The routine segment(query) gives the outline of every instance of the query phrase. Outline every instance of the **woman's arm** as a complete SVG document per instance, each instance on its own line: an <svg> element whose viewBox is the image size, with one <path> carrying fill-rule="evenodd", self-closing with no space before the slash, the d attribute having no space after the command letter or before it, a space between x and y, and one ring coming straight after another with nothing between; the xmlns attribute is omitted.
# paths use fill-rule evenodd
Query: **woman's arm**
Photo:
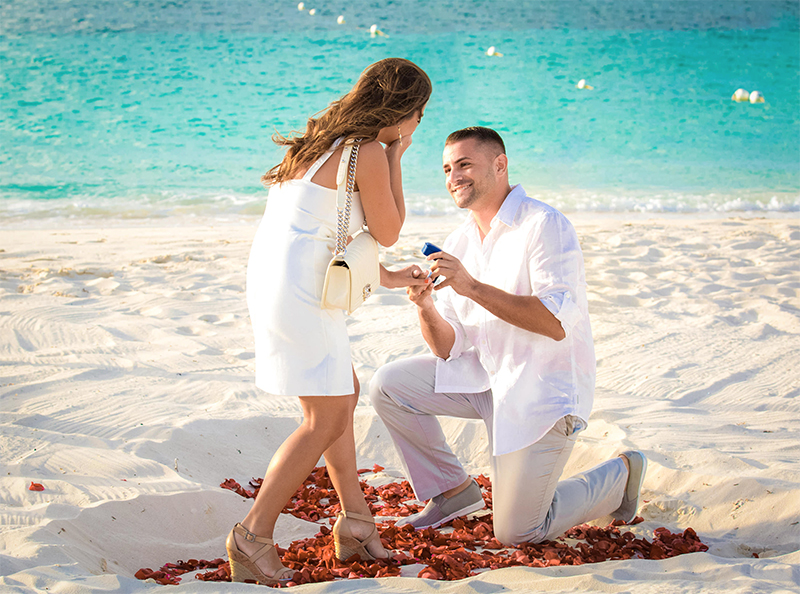
<svg viewBox="0 0 800 594"><path fill-rule="evenodd" d="M386 147L385 152L389 166L390 186L401 220L401 227L404 221L406 212L402 184L402 176L401 159L403 154L411 144L412 140L412 136L408 136L401 141L396 141Z"/></svg>
<svg viewBox="0 0 800 594"><path fill-rule="evenodd" d="M405 216L405 208L402 190L402 176L400 164L402 155L411 143L410 137L403 137L403 147L397 141L384 149L383 145L377 141L360 145L356 173L356 180L370 233L382 246L389 247L397 241Z"/></svg>
<svg viewBox="0 0 800 594"><path fill-rule="evenodd" d="M391 289L413 286L426 285L431 282L425 273L418 265L414 264L401 269L392 271L387 269L382 265L380 265L380 282L381 286Z"/></svg>

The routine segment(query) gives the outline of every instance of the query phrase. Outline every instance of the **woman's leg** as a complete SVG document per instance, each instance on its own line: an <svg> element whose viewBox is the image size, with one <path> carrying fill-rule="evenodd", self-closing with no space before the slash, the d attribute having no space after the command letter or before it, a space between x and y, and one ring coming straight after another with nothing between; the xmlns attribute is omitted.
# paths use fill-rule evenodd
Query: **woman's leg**
<svg viewBox="0 0 800 594"><path fill-rule="evenodd" d="M272 538L275 524L284 506L313 469L323 452L339 439L343 429L349 425L352 437L352 425L353 395L347 396L317 396L300 398L304 414L303 422L282 444L271 459L257 498L249 513L241 523L246 529L260 537ZM282 567L277 550L273 549L257 561L258 567L269 577ZM263 545L249 542L237 534L234 539L241 552L250 555Z"/></svg>
<svg viewBox="0 0 800 594"><path fill-rule="evenodd" d="M342 434L324 453L325 460L328 472L341 503L342 510L368 516L372 514L361 490L357 468L353 426L353 413L357 403L360 386L354 370L353 371L355 394L350 399L350 412ZM373 528L372 524L357 520L353 521L349 520L348 526L355 538L362 540L369 536ZM370 542L365 548L376 558L386 557L388 553L384 549L377 539Z"/></svg>

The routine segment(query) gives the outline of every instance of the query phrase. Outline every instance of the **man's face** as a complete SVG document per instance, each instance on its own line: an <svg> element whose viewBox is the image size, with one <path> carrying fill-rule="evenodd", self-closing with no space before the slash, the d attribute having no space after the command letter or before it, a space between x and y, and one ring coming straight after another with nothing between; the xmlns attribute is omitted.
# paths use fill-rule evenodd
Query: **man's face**
<svg viewBox="0 0 800 594"><path fill-rule="evenodd" d="M466 139L445 146L443 157L443 167L446 178L446 187L458 207L463 209L470 208L480 203L481 198L490 194L497 182L494 165L495 157L490 147L473 139Z"/></svg>

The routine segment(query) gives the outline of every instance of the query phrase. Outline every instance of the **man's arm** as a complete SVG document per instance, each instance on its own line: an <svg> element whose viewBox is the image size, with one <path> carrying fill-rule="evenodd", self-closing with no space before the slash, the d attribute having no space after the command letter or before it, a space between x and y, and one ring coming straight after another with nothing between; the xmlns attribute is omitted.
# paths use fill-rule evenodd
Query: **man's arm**
<svg viewBox="0 0 800 594"><path fill-rule="evenodd" d="M417 305L421 331L424 339L436 356L446 360L449 356L455 342L455 332L450 324L444 319L436 308L432 296L433 284L429 283L423 286L412 286L407 288L409 299Z"/></svg>
<svg viewBox="0 0 800 594"><path fill-rule="evenodd" d="M444 251L428 256L428 260L435 260L431 268L434 273L444 276L446 280L438 284L435 291L450 286L458 294L471 299L503 321L528 331L560 341L567 336L560 322L544 305L538 297L512 294L490 285L478 281L470 275L459 260Z"/></svg>

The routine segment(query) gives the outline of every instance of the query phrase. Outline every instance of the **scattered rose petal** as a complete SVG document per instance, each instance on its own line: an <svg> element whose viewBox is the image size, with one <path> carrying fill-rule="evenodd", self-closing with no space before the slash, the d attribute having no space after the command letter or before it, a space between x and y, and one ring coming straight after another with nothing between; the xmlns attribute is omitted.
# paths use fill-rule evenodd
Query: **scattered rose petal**
<svg viewBox="0 0 800 594"><path fill-rule="evenodd" d="M29 486L28 490L33 491L44 491L45 489L43 485L39 483L31 482L30 486Z"/></svg>

